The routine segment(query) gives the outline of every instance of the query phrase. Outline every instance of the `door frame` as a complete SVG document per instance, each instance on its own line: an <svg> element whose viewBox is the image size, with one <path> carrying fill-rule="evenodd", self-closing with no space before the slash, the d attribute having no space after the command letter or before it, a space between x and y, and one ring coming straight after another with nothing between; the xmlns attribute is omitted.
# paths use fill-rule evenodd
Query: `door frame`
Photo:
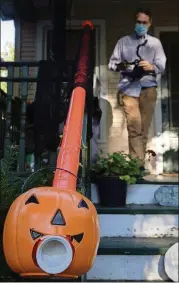
<svg viewBox="0 0 179 283"><path fill-rule="evenodd" d="M171 138L175 138L175 137L172 132L166 131L165 133L163 132L162 117L162 99L163 95L168 97L168 88L164 93L164 90L162 94L162 88L163 90L161 76L162 75L158 76L158 92L156 106L154 115L155 135L155 143L157 155L156 170L156 174L160 174L164 172L164 158L163 153L164 155L163 141L169 140L168 141L168 147L171 147ZM179 31L179 27L177 26L158 26L154 28L154 36L156 36L159 40L160 38L160 33L163 32L177 32Z"/></svg>
<svg viewBox="0 0 179 283"><path fill-rule="evenodd" d="M101 84L100 97L102 101L107 100L108 96L108 78L107 67L106 44L106 24L105 20L101 19L93 19L92 22L96 30L96 62L95 71L96 76L99 78ZM37 21L36 44L37 51L36 56L37 61L44 59L45 49L46 43L45 45L46 39L46 31L52 28L52 22L49 20L45 21ZM102 117L100 127L100 137L98 140L98 144L105 144L107 141L107 130L106 126L107 122L107 103L101 103L100 106L102 110ZM82 24L83 20L72 20L67 22L67 28L74 29L82 29Z"/></svg>

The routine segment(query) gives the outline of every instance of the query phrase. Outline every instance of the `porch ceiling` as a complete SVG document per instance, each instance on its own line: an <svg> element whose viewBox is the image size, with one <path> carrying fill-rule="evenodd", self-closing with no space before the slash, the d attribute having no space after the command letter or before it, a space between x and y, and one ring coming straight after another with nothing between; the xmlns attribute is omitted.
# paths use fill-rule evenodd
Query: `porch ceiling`
<svg viewBox="0 0 179 283"><path fill-rule="evenodd" d="M1 16L2 20L7 20L14 19L17 17L23 20L30 21L34 21L36 18L36 10L39 9L47 8L50 4L51 6L51 0L0 0L0 8ZM70 7L72 2L74 1L70 0L66 0L67 5L67 9L68 11Z"/></svg>
<svg viewBox="0 0 179 283"><path fill-rule="evenodd" d="M178 0L135 0L135 2L130 0L72 0L72 3L77 4L94 4L98 3L105 4L110 4L108 5L115 4L128 4L126 5L132 4L130 5L136 4L134 5L143 4L160 4L172 2L178 2Z"/></svg>
<svg viewBox="0 0 179 283"><path fill-rule="evenodd" d="M3 21L4 20L15 19L13 18L18 17L24 20L35 20L36 10L36 9L43 8L47 8L51 1L52 0L0 0L1 17ZM92 5L101 4L101 7L105 5L122 5L120 4L129 5L134 4L134 1L128 0L66 0L68 6L75 5ZM172 2L179 3L179 0L135 0L135 5L139 5L162 4Z"/></svg>
<svg viewBox="0 0 179 283"><path fill-rule="evenodd" d="M51 0L0 0L0 4L1 16L2 20L9 20L19 16L21 18L30 19L35 12L36 7L37 8L46 7L49 5L50 1Z"/></svg>
<svg viewBox="0 0 179 283"><path fill-rule="evenodd" d="M4 20L8 20L14 18L14 4L12 0L8 0L10 1L0 1L0 5L1 19Z"/></svg>

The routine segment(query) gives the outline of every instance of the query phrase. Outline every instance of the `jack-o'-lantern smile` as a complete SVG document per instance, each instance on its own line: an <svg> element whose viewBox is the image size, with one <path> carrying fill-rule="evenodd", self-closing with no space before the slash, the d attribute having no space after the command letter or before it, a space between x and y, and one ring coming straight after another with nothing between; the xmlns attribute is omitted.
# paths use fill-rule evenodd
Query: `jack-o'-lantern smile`
<svg viewBox="0 0 179 283"><path fill-rule="evenodd" d="M81 234L71 235L67 235L66 238L68 238L70 242L73 242L74 239L77 243L80 243L82 241L84 234L85 233L79 233ZM30 229L30 233L33 240L39 239L40 238L44 236L45 236L45 235L41 233L34 230L35 229Z"/></svg>

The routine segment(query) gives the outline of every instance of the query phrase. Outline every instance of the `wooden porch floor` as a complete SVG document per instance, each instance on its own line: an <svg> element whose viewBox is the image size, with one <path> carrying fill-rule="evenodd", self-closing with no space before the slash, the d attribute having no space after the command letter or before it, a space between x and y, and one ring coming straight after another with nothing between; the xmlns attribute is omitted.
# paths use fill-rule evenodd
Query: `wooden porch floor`
<svg viewBox="0 0 179 283"><path fill-rule="evenodd" d="M164 183L179 183L179 174L175 173L177 174L171 174L155 175L146 175L143 179L149 182L156 183L158 182L161 183L159 182Z"/></svg>

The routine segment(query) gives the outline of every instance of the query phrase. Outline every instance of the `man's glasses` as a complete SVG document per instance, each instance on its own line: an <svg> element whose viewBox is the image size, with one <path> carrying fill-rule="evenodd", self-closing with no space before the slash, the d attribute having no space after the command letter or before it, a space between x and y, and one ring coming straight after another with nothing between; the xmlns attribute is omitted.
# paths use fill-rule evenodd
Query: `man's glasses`
<svg viewBox="0 0 179 283"><path fill-rule="evenodd" d="M136 23L141 24L147 25L149 23L146 21L141 21L137 20Z"/></svg>

